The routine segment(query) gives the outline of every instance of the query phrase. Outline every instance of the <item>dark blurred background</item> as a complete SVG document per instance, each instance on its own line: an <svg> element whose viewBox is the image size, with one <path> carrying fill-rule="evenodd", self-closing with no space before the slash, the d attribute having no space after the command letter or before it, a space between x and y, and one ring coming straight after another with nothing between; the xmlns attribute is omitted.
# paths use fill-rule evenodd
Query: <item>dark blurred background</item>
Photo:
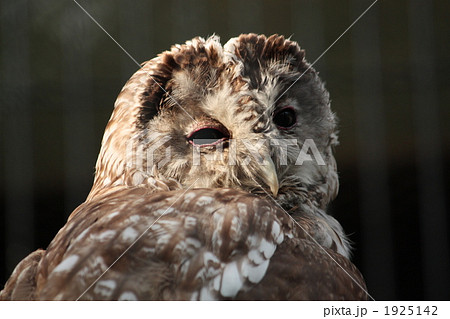
<svg viewBox="0 0 450 319"><path fill-rule="evenodd" d="M336 151L341 184L340 194L329 210L341 222L354 243L354 261L366 277L369 290L376 300L450 300L449 211L450 152L450 16L450 1L404 0L388 1L380 0L315 64L332 96L332 106L340 119L340 145ZM0 0L0 288L4 283L16 264L32 250L46 247L74 208L83 202L91 187L95 163L104 128L111 113L114 101L123 84L137 69L137 65L71 0ZM250 32L290 36L306 49L309 62L315 61L373 1L369 0L239 1L183 1L77 0L136 61L144 62L175 43L181 43L195 36L221 35L223 44L231 37Z"/></svg>

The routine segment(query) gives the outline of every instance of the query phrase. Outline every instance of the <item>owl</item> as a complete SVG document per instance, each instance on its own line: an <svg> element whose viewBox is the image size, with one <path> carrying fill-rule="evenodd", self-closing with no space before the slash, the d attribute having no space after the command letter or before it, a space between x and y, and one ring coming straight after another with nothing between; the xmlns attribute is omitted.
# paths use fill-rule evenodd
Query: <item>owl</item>
<svg viewBox="0 0 450 319"><path fill-rule="evenodd" d="M350 245L338 221L325 211L338 192L338 180L333 148L337 144L336 119L330 108L329 95L317 73L305 59L305 53L297 43L278 35L243 34L222 46L218 35L205 39L198 37L174 47L142 65L121 90L104 134L92 189L87 198L71 215L46 250L37 250L18 264L0 295L2 300L366 300L368 296L362 275L350 261Z"/></svg>

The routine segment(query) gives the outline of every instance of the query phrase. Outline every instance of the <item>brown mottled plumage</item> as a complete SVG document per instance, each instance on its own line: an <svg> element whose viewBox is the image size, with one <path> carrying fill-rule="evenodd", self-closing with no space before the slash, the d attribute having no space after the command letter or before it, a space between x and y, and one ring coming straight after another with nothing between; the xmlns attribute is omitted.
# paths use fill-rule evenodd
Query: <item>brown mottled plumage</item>
<svg viewBox="0 0 450 319"><path fill-rule="evenodd" d="M116 101L114 111L106 128L97 164L94 185L86 201L74 211L46 250L38 250L19 263L0 295L3 300L242 300L367 300L363 277L349 259L349 244L339 223L325 212L327 205L338 193L338 181L332 147L337 144L335 117L330 108L328 94L317 74L304 59L304 51L294 42L277 35L267 38L263 35L247 34L230 40L222 47L216 35L208 39L196 38L183 45L177 45L144 64L125 85ZM301 161L304 147L309 141L314 141L308 157Z"/></svg>

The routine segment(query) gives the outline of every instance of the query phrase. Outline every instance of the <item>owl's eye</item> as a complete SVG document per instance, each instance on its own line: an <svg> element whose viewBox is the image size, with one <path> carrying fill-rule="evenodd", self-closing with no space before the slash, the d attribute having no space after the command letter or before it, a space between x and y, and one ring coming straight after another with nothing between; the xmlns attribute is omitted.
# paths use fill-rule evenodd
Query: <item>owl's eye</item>
<svg viewBox="0 0 450 319"><path fill-rule="evenodd" d="M281 129L289 129L296 124L297 120L296 112L295 111L293 107L289 106L287 106L276 112L273 117L273 122Z"/></svg>
<svg viewBox="0 0 450 319"><path fill-rule="evenodd" d="M190 134L187 138L190 143L196 146L208 146L217 144L226 139L230 137L220 130L215 128L206 127L206 128L199 129Z"/></svg>

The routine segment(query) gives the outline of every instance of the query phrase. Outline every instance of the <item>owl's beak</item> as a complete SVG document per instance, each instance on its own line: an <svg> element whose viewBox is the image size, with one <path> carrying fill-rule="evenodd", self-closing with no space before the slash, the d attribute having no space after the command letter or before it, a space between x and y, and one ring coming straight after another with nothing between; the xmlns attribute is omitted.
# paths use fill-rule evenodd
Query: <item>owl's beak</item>
<svg viewBox="0 0 450 319"><path fill-rule="evenodd" d="M269 186L271 191L275 198L276 197L277 197L279 186L278 180L274 163L270 157L266 157L263 161L261 168L262 178L265 183Z"/></svg>

